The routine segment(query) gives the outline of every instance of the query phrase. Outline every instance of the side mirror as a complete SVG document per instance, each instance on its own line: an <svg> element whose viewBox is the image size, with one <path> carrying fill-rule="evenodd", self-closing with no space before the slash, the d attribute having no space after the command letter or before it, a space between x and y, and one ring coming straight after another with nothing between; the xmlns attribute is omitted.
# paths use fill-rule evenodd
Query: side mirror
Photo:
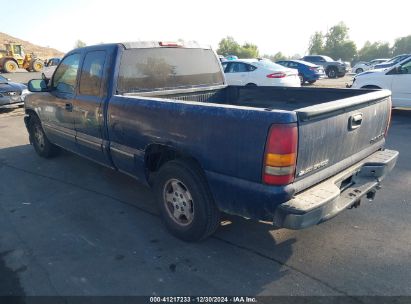
<svg viewBox="0 0 411 304"><path fill-rule="evenodd" d="M28 90L31 92L44 92L49 91L46 81L42 79L33 79L28 82Z"/></svg>

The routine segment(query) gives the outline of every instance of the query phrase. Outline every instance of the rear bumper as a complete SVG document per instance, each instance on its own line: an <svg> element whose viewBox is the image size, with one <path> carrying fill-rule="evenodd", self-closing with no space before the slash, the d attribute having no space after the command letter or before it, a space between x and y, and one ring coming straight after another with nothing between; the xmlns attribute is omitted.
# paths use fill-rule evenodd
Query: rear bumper
<svg viewBox="0 0 411 304"><path fill-rule="evenodd" d="M386 150L382 151L378 151L361 161L336 175L300 193L294 195L292 199L278 206L274 215L273 224L278 227L292 229L301 229L324 222L332 218L344 210L355 205L365 196L372 199L381 182L384 178L395 166L399 153L392 150Z"/></svg>

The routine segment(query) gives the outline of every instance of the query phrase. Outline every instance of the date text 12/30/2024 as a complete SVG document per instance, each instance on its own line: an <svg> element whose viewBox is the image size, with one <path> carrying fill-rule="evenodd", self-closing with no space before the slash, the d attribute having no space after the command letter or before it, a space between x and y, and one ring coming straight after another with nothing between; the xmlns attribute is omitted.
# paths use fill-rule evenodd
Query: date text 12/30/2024
<svg viewBox="0 0 411 304"><path fill-rule="evenodd" d="M178 297L175 296L171 297L162 297L157 296L153 297L150 297L150 303L258 303L257 299L254 297L237 296L231 297L200 297L202 296L192 297L188 296Z"/></svg>

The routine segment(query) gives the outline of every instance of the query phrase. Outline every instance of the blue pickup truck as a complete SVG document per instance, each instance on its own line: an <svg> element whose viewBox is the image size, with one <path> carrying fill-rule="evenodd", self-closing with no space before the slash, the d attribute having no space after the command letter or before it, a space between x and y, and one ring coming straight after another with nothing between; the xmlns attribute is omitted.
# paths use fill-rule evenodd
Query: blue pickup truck
<svg viewBox="0 0 411 304"><path fill-rule="evenodd" d="M212 234L219 226L221 212L272 222L277 227L300 229L324 222L345 209L358 206L362 198L373 199L382 179L394 168L399 152L383 149L391 115L390 91L316 88L253 87L227 86L218 57L210 48L193 43L182 44L152 41L98 45L73 50L64 57L51 78L30 81L28 87L32 93L25 98L25 121L31 142L39 155L46 158L55 156L60 149L68 150L111 168L132 176L153 189L164 223L171 233L187 242L201 240Z"/></svg>

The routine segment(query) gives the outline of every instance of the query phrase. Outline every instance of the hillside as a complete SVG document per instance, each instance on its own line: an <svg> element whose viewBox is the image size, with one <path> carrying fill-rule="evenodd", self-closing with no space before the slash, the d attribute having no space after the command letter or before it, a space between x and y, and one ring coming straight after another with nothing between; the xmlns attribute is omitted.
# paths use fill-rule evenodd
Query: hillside
<svg viewBox="0 0 411 304"><path fill-rule="evenodd" d="M33 44L27 41L22 40L11 36L4 33L0 32L0 49L4 49L4 43L10 42L14 42L20 44L22 44L24 48L26 53L30 53L32 52L38 56L40 58L45 59L53 57L61 57L64 53L52 48L44 47Z"/></svg>

